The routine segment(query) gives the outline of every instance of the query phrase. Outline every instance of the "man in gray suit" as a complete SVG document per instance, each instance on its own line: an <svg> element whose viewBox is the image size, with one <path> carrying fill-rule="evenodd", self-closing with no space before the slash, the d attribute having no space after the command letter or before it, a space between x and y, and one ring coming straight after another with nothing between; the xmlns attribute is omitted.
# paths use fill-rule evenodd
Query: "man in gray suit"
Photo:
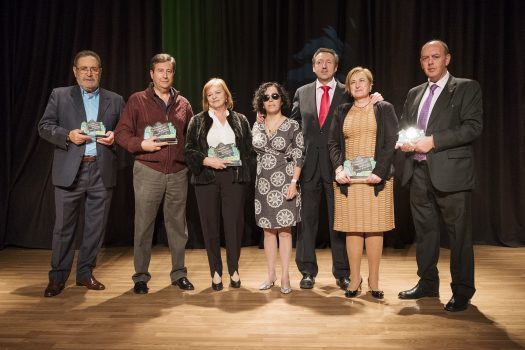
<svg viewBox="0 0 525 350"><path fill-rule="evenodd" d="M76 284L94 290L102 290L106 287L94 278L92 271L96 264L96 258L102 243L108 216L112 194L112 190L116 183L116 157L113 132L125 103L121 96L99 87L102 70L100 57L94 52L86 50L78 53L74 60L73 71L78 85L53 89L45 111L39 123L38 128L40 136L55 146L52 171L52 179L55 190L56 219L53 233L51 267L49 274L49 283L44 293L44 297L52 297L61 293L70 274L74 256L73 248L76 228L82 204L84 205L84 227L83 238L77 261ZM106 132L96 137L92 133L87 134L81 128L81 124L90 120L102 123Z"/></svg>
<svg viewBox="0 0 525 350"><path fill-rule="evenodd" d="M409 184L411 209L416 233L416 256L418 267L419 282L414 288L399 293L400 299L414 299L439 296L439 279L437 266L440 246L440 227L442 222L448 234L451 252L450 267L452 278L452 297L445 307L447 311L461 311L466 309L475 291L474 282L474 261L472 235L471 192L474 186L473 142L482 132L482 95L480 87L476 81L454 77L446 70L451 58L448 47L442 40L432 40L423 45L420 58L421 66L428 78L427 82L411 89L408 93L404 106L400 122L402 128L416 126L425 131L425 136L414 142L408 142L399 146L405 154L405 160L402 185Z"/></svg>

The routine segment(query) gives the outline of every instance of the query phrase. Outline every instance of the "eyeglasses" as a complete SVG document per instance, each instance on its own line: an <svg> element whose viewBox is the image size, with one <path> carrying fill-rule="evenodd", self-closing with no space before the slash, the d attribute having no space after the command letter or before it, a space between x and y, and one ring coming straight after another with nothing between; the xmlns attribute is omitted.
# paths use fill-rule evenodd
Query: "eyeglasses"
<svg viewBox="0 0 525 350"><path fill-rule="evenodd" d="M80 67L75 68L82 73L85 74L86 74L89 72L94 73L92 74L97 74L99 73L101 68L99 67L87 67L84 66Z"/></svg>
<svg viewBox="0 0 525 350"><path fill-rule="evenodd" d="M270 96L273 100L279 100L281 96L277 93L274 93L270 95L263 95L263 97L262 98L264 102L268 102L270 100Z"/></svg>

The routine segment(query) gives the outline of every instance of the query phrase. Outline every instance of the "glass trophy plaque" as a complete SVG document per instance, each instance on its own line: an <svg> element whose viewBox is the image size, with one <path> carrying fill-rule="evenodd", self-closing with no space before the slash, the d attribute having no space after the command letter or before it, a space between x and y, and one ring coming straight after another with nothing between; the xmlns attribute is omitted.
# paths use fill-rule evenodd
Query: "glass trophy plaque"
<svg viewBox="0 0 525 350"><path fill-rule="evenodd" d="M146 127L144 133L144 139L148 139L155 136L159 139L156 140L159 142L166 142L169 144L177 144L178 142L175 128L171 122L162 123L158 122L153 125Z"/></svg>
<svg viewBox="0 0 525 350"><path fill-rule="evenodd" d="M229 166L241 166L242 162L240 158L240 153L238 149L235 144L226 144L220 143L215 147L210 147L208 150L208 157L217 157L224 160L230 161Z"/></svg>
<svg viewBox="0 0 525 350"><path fill-rule="evenodd" d="M351 160L345 160L343 164L344 170L347 175L348 176L353 179L366 179L372 172L375 167L376 161L371 157L364 157L358 156Z"/></svg>
<svg viewBox="0 0 525 350"><path fill-rule="evenodd" d="M413 127L409 127L409 128L401 130L398 135L400 135L398 137L397 144L402 145L408 143L413 143L425 136L425 132L424 130Z"/></svg>
<svg viewBox="0 0 525 350"><path fill-rule="evenodd" d="M89 120L81 123L81 127L80 128L84 134L89 136L93 138L102 138L106 137L106 129L103 123L104 122L98 122L93 120Z"/></svg>

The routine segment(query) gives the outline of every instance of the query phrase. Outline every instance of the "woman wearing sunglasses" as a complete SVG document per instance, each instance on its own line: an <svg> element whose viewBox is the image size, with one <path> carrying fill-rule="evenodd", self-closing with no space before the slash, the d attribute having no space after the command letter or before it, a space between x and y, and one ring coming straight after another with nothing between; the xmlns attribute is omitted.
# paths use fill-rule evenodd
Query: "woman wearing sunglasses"
<svg viewBox="0 0 525 350"><path fill-rule="evenodd" d="M186 162L191 172L191 182L195 187L195 191L212 280L212 289L218 291L223 289L222 276L222 262L220 248L220 222L223 217L228 271L230 276L230 288L240 288L241 284L238 268L243 233L246 185L251 180L250 165L253 150L250 126L245 116L234 111L232 96L225 82L221 79L213 78L205 84L202 94L203 111L192 118L188 126L185 149Z"/></svg>
<svg viewBox="0 0 525 350"><path fill-rule="evenodd" d="M281 261L281 293L286 294L291 292L289 272L289 262L292 250L292 240L291 227L300 222L300 208L301 202L298 181L302 167L304 146L302 133L299 124L294 120L289 119L283 114L283 110L288 110L290 103L287 93L278 83L270 82L261 85L255 93L253 104L254 110L265 117L263 123L255 122L252 130L253 146L257 154L257 174L255 194L255 212L256 224L264 230L264 247L267 260L268 274L266 280L260 285L259 290L271 289L276 280L275 263L277 252L277 236L279 239L279 249Z"/></svg>

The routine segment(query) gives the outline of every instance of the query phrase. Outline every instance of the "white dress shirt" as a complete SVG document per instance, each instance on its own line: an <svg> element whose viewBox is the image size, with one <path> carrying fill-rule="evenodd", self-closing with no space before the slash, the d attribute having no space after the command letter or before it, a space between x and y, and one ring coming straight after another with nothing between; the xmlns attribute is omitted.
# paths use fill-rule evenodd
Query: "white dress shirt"
<svg viewBox="0 0 525 350"><path fill-rule="evenodd" d="M227 120L225 122L223 126L212 109L207 112L213 120L213 123L207 135L207 140L208 146L213 147L217 147L218 143L229 144L235 144L235 135L232 129ZM229 114L229 110L226 113L227 117Z"/></svg>
<svg viewBox="0 0 525 350"><path fill-rule="evenodd" d="M319 113L322 96L324 92L322 88L323 84L317 80L316 81L316 100L317 114L319 117ZM325 84L330 87L329 91L330 103L331 104L337 84L334 78L332 78L332 79L329 83Z"/></svg>
<svg viewBox="0 0 525 350"><path fill-rule="evenodd" d="M430 86L433 85L437 85L438 87L434 90L434 94L432 98L431 103L429 110L429 116L427 120L427 124L436 101L446 85L447 82L450 76L449 72L447 70L447 73L436 83L429 82L428 86L420 102L418 109L418 120L420 115L423 104L430 92ZM425 128L426 130L426 126L425 124Z"/></svg>

